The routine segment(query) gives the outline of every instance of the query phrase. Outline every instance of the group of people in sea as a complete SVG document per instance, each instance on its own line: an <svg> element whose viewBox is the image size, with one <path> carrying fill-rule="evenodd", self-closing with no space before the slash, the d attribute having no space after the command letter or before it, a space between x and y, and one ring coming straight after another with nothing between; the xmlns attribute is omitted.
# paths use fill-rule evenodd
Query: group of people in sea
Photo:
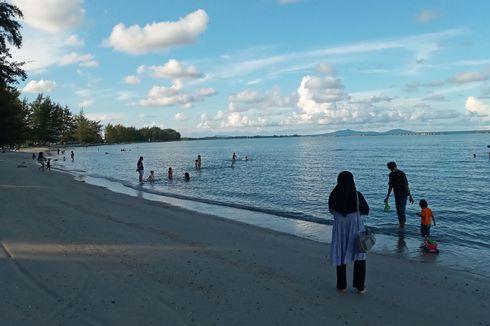
<svg viewBox="0 0 490 326"><path fill-rule="evenodd" d="M143 161L144 159L142 155L138 160L137 165L136 172L138 172L138 180L141 184L145 182ZM194 165L196 170L202 170L202 158L200 153L195 160ZM151 182L155 182L157 179L155 175L155 171L151 169L150 173L146 179L146 181ZM172 167L169 167L167 173L167 178L172 181L173 178L173 171ZM231 167L234 167L235 161L237 161L238 157L234 151L232 155L232 160ZM183 176L185 181L190 181L190 174L186 171ZM248 161L248 156L245 156L243 160Z"/></svg>
<svg viewBox="0 0 490 326"><path fill-rule="evenodd" d="M366 253L358 245L359 234L366 231L363 216L369 215L369 206L362 193L356 190L353 173L347 171L343 171L338 174L337 184L330 194L328 204L329 210L334 218L332 233L331 253L330 258L332 264L336 266L337 288L340 292L346 292L347 288L346 267L347 263L354 263L353 272L353 286L361 294L366 292L365 282L366 270ZM413 204L414 200L410 190L406 174L398 168L396 162L388 162L387 167L390 171L389 175L388 190L384 202L388 203L391 193L394 192L396 212L401 232L405 229L406 219L406 206L408 201ZM436 225L434 215L428 204L426 199L420 199L419 204L421 211L416 213L421 219L420 230L421 235L426 241L430 235L431 224Z"/></svg>

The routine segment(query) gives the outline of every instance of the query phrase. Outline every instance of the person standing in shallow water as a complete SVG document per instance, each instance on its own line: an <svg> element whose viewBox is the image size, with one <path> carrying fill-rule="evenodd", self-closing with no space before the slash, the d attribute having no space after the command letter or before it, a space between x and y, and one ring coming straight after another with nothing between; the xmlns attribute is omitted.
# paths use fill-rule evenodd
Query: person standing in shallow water
<svg viewBox="0 0 490 326"><path fill-rule="evenodd" d="M357 192L353 175L348 171L343 171L338 174L337 184L330 194L328 203L330 212L334 217L334 223L332 229L331 258L331 264L336 265L337 279L337 289L342 292L347 291L346 264L354 262L353 279L353 286L360 294L366 291L365 285L366 265L366 254L359 252L356 241L358 233L365 231L364 221L361 215L368 215L369 211L369 207L361 192Z"/></svg>
<svg viewBox="0 0 490 326"><path fill-rule="evenodd" d="M389 175L389 185L387 194L384 203L388 202L390 195L393 189L395 199L395 203L400 229L404 229L406 221L406 210L407 198L413 205L414 201L410 191L407 178L404 172L398 169L395 162L390 162L386 164L388 168L391 171Z"/></svg>
<svg viewBox="0 0 490 326"><path fill-rule="evenodd" d="M137 168L136 170L139 174L139 182L141 183L143 182L144 170L143 161L143 157L141 156L138 161L137 164Z"/></svg>

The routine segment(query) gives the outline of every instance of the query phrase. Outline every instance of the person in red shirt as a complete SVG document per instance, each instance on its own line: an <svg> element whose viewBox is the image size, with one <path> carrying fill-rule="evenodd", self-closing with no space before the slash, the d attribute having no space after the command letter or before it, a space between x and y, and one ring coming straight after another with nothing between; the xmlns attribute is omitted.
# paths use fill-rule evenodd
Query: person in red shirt
<svg viewBox="0 0 490 326"><path fill-rule="evenodd" d="M430 235L431 221L435 227L436 224L435 219L431 209L428 207L428 203L425 199L421 199L423 200L420 200L419 205L421 208L421 212L417 212L416 214L421 217L421 223L420 230L422 237L426 238Z"/></svg>

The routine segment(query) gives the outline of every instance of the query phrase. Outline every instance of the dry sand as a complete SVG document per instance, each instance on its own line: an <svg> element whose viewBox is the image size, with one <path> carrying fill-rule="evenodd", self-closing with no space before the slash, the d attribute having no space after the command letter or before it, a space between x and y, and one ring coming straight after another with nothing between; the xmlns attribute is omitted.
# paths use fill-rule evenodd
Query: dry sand
<svg viewBox="0 0 490 326"><path fill-rule="evenodd" d="M328 245L264 229L120 194L73 180L71 176L53 171L40 172L28 153L0 153L0 297L0 325L321 325L490 325L489 278L452 270L441 266L370 254L367 263L367 294L359 295L353 289L343 294L335 291L335 268L328 263ZM27 168L17 167L25 161Z"/></svg>

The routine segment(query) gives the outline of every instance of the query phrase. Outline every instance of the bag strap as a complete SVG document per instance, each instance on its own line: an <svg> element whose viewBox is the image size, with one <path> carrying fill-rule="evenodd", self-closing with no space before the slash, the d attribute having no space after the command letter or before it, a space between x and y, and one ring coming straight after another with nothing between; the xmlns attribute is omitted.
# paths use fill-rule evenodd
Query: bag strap
<svg viewBox="0 0 490 326"><path fill-rule="evenodd" d="M358 229L358 233L361 232L360 221L360 211L359 206L360 206L359 202L359 198L357 190L356 191L356 203L357 211Z"/></svg>

